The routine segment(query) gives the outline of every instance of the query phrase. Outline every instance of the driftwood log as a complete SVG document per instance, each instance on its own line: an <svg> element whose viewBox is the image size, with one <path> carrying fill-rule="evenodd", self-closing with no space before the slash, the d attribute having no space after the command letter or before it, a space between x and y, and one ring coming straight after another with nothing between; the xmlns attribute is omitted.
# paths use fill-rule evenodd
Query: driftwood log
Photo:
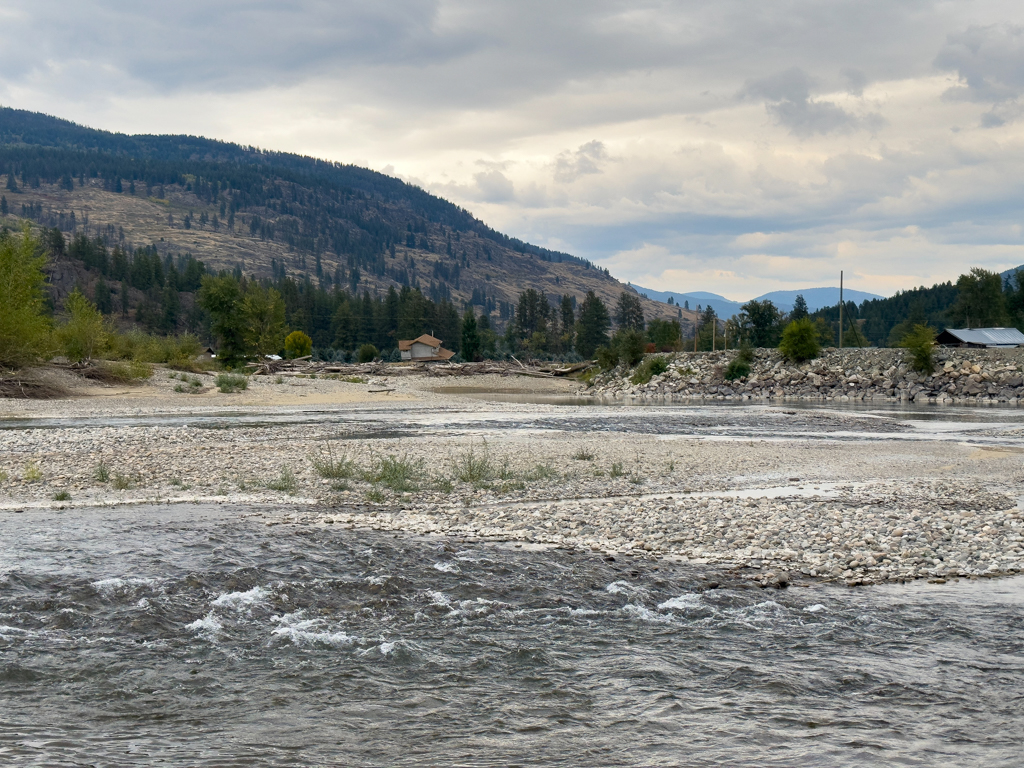
<svg viewBox="0 0 1024 768"><path fill-rule="evenodd" d="M488 361L469 363L434 362L386 363L379 361L362 364L343 364L312 361L309 357L290 360L273 360L265 359L247 364L254 375L294 375L333 374L345 376L397 376L421 374L440 377L455 376L494 375L508 376L513 375L541 378L550 378L566 376L585 370L596 364L590 361L569 365L534 362L527 364L513 358L514 362L500 361Z"/></svg>

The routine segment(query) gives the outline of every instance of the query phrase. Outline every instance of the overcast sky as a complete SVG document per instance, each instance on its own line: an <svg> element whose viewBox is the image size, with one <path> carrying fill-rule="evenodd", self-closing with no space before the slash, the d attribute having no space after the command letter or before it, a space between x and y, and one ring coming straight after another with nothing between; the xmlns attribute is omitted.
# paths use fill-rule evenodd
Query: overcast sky
<svg viewBox="0 0 1024 768"><path fill-rule="evenodd" d="M930 2L926 0L646 2L527 0L335 0L331 2L6 0L0 5L0 103L122 132L189 133L356 163L414 182L463 206L500 231L595 260L621 279L662 290L707 290L742 299L775 289L837 284L841 268L850 287L882 293L953 278L973 265L1000 270L1024 263L1021 210L1024 196L1024 6L1019 2Z"/></svg>

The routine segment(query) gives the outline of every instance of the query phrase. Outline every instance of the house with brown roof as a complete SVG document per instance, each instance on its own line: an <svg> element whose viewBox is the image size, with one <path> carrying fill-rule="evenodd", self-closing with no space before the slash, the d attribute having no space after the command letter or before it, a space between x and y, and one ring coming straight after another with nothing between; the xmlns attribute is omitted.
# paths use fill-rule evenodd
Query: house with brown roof
<svg viewBox="0 0 1024 768"><path fill-rule="evenodd" d="M424 334L413 340L398 340L398 347L403 361L423 362L434 361L447 361L456 353L442 347L442 341L428 334Z"/></svg>

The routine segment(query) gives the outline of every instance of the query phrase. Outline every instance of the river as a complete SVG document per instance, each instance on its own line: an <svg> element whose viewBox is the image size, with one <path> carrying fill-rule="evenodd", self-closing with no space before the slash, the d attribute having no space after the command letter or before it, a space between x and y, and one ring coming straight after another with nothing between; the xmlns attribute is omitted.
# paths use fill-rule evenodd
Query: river
<svg viewBox="0 0 1024 768"><path fill-rule="evenodd" d="M166 505L110 509L38 510L0 516L0 764L16 766L598 765L749 766L1019 766L1024 752L1024 578L852 589L828 585L764 591L700 566L605 558L598 554L306 526L267 526L232 506Z"/></svg>

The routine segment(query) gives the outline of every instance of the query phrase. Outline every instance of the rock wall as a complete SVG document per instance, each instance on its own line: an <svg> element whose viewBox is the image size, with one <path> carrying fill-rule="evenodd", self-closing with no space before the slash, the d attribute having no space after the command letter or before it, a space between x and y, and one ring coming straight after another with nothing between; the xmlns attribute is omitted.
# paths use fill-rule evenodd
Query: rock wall
<svg viewBox="0 0 1024 768"><path fill-rule="evenodd" d="M735 350L707 353L681 353L669 356L669 369L643 385L630 382L632 372L620 368L602 374L594 380L588 394L609 397L667 398L733 400L762 400L780 398L811 400L973 403L984 402L1024 405L1024 349L1003 350L940 348L935 353L936 366L933 374L918 374L909 367L909 353L901 349L825 349L817 359L801 364L788 363L773 349L757 349L749 376L726 382L724 375L727 365L738 354Z"/></svg>

